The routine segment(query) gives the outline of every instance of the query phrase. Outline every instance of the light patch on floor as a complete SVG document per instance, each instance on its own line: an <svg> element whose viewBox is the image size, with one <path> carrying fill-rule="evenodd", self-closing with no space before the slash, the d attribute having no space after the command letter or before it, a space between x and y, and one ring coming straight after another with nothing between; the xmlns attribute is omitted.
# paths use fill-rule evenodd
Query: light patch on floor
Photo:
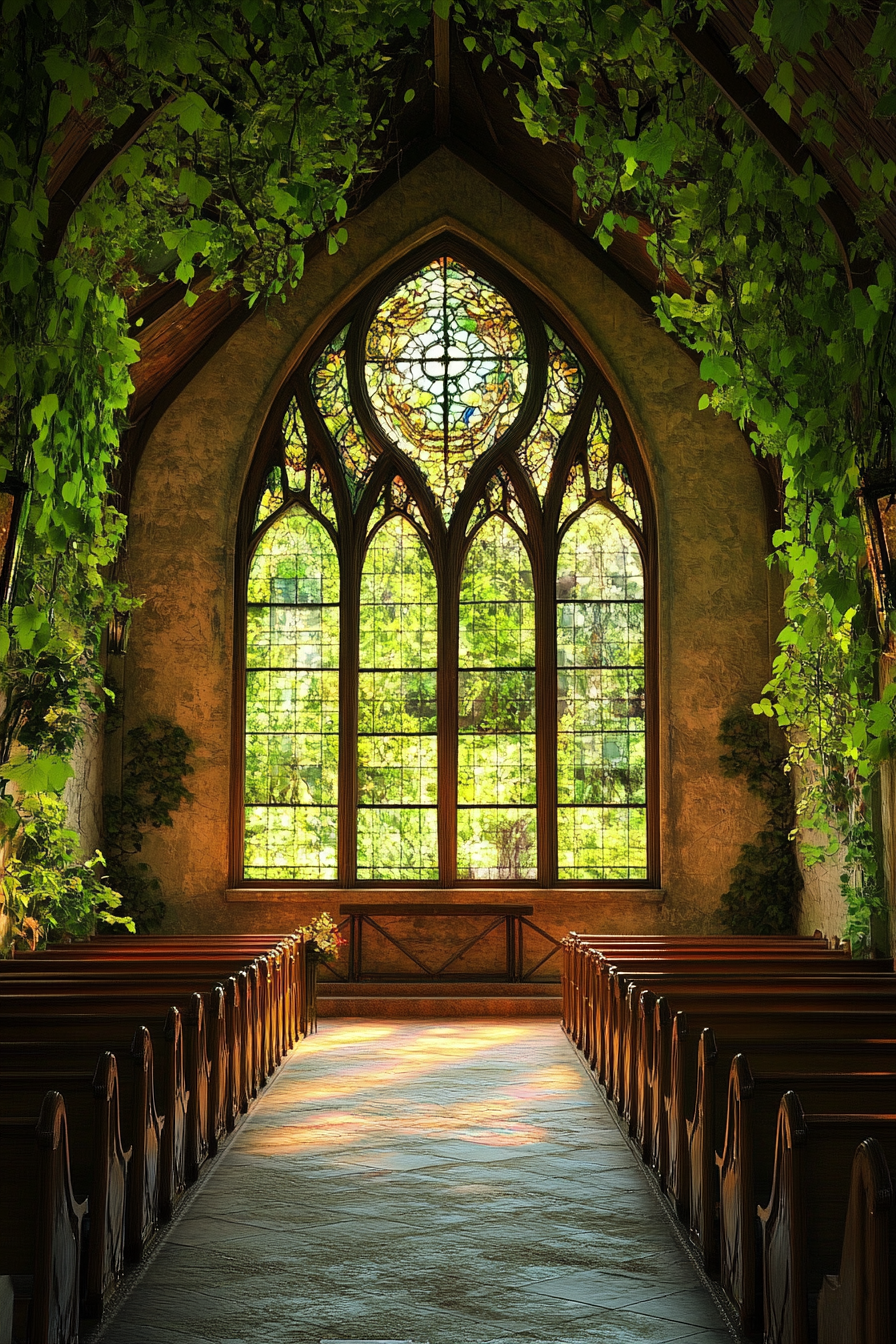
<svg viewBox="0 0 896 1344"><path fill-rule="evenodd" d="M636 1161L556 1024L539 1020L364 1021L332 1019L299 1045L227 1149L102 1337L102 1344L463 1344L728 1344L731 1336L661 1213Z"/></svg>

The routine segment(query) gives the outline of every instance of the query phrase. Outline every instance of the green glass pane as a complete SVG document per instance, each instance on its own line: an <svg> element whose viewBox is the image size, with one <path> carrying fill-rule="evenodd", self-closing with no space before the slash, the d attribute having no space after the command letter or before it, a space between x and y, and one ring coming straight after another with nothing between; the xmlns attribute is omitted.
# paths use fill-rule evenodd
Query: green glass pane
<svg viewBox="0 0 896 1344"><path fill-rule="evenodd" d="M628 529L609 510L598 504L576 520L563 539L558 564L557 593L557 768L559 848L558 871L561 880L644 880L646 876L646 765L643 578L639 551Z"/></svg>
<svg viewBox="0 0 896 1344"><path fill-rule="evenodd" d="M358 747L359 777L359 802L362 806L435 804L437 800L437 742L434 736L360 737Z"/></svg>
<svg viewBox="0 0 896 1344"><path fill-rule="evenodd" d="M246 827L244 873L247 879L286 880L333 880L336 876L336 833L339 739L339 573L335 548L324 527L297 507L276 521L262 539L251 562L247 618L246 755L245 783Z"/></svg>
<svg viewBox="0 0 896 1344"><path fill-rule="evenodd" d="M468 550L461 587L459 619L459 659L461 667L534 666L535 650L534 594L531 567L519 535L505 520L495 517L488 520L477 533Z"/></svg>
<svg viewBox="0 0 896 1344"><path fill-rule="evenodd" d="M358 809L358 861L357 872L359 880L398 881L438 881L437 813L435 808L414 808L378 807Z"/></svg>
<svg viewBox="0 0 896 1344"><path fill-rule="evenodd" d="M534 734L479 735L475 733L461 733L458 746L458 804L469 807L485 799L500 804L534 804L536 800L536 755Z"/></svg>
<svg viewBox="0 0 896 1344"><path fill-rule="evenodd" d="M505 520L493 515L477 532L468 552L461 586L458 692L458 873L463 879L512 880L536 876L535 784L536 777L535 724L535 646L534 601L531 568L519 535Z"/></svg>
<svg viewBox="0 0 896 1344"><path fill-rule="evenodd" d="M337 878L337 807L291 806L275 807L247 806L245 812L245 856L244 873L247 880L332 881Z"/></svg>
<svg viewBox="0 0 896 1344"><path fill-rule="evenodd" d="M435 575L427 551L414 527L405 519L393 516L376 532L369 546L362 573L360 604L360 667L435 668L437 659L437 625L438 603Z"/></svg>
<svg viewBox="0 0 896 1344"><path fill-rule="evenodd" d="M589 431L587 447L587 456L592 490L605 490L607 486L607 475L609 460L609 448L612 424L609 412L602 400L598 399Z"/></svg>
<svg viewBox="0 0 896 1344"><path fill-rule="evenodd" d="M518 414L527 382L526 346L522 327L507 299L485 281L453 258L443 256L400 284L384 301L371 323L366 342L366 377L372 405L390 437L420 468L446 518L451 516L471 465L510 425Z"/></svg>
<svg viewBox="0 0 896 1344"><path fill-rule="evenodd" d="M300 508L293 508L282 516L264 535L254 553L250 569L248 599L250 603L314 603L339 604L339 566L334 546L324 527Z"/></svg>
<svg viewBox="0 0 896 1344"><path fill-rule="evenodd" d="M403 881L438 879L437 825L434 807L437 798L436 675L438 601L434 574L428 553L413 525L405 517L392 516L376 531L367 551L361 581L358 770L358 878L362 880Z"/></svg>
<svg viewBox="0 0 896 1344"><path fill-rule="evenodd" d="M558 808L558 877L564 881L644 881L647 877L646 854L646 808L632 808L564 807Z"/></svg>
<svg viewBox="0 0 896 1344"><path fill-rule="evenodd" d="M543 499L546 492L554 460L560 441L568 426L582 387L583 379L581 367L573 354L548 327L548 378L544 405L537 421L519 450L519 458L529 474L539 496Z"/></svg>
<svg viewBox="0 0 896 1344"><path fill-rule="evenodd" d="M346 344L348 332L348 326L334 339L314 366L311 375L311 388L322 417L338 450L352 498L356 503L371 472L375 456L359 427L352 411L348 388L346 357Z"/></svg>
<svg viewBox="0 0 896 1344"><path fill-rule="evenodd" d="M569 517L585 506L588 499L588 487L584 468L581 461L577 457L570 471L561 504L560 519L561 524Z"/></svg>
<svg viewBox="0 0 896 1344"><path fill-rule="evenodd" d="M458 811L458 876L465 880L499 881L532 880L537 876L536 851L536 814L534 808L469 808Z"/></svg>
<svg viewBox="0 0 896 1344"><path fill-rule="evenodd" d="M557 570L557 596L559 600L579 600L594 599L600 601L643 599L643 569L637 544L625 525L608 509L597 505L590 509L569 528L561 544Z"/></svg>
<svg viewBox="0 0 896 1344"><path fill-rule="evenodd" d="M300 493L305 489L307 460L307 446L305 428L295 399L293 398L284 418L283 428L285 465L289 488L296 493Z"/></svg>
<svg viewBox="0 0 896 1344"><path fill-rule="evenodd" d="M284 498L280 468L274 468L268 474L257 506L253 524L253 533L282 506Z"/></svg>
<svg viewBox="0 0 896 1344"><path fill-rule="evenodd" d="M613 471L611 497L616 506L629 517L640 529L643 525L641 507L625 467L618 462Z"/></svg>
<svg viewBox="0 0 896 1344"><path fill-rule="evenodd" d="M644 659L643 603L638 602L568 602L558 604L558 628L557 632L558 666L602 667L625 666L640 666Z"/></svg>
<svg viewBox="0 0 896 1344"><path fill-rule="evenodd" d="M361 672L359 679L359 733L364 734L436 734L436 672Z"/></svg>

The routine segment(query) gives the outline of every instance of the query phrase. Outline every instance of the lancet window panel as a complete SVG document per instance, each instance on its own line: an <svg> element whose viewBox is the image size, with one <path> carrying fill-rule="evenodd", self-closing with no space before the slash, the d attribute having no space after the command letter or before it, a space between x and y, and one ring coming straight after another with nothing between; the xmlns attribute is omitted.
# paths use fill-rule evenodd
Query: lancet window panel
<svg viewBox="0 0 896 1344"><path fill-rule="evenodd" d="M653 524L644 472L617 405L590 358L530 296L492 263L447 247L383 278L339 320L299 367L258 450L243 507L245 560L238 685L245 716L235 737L233 879L238 885L646 885L657 881Z"/></svg>
<svg viewBox="0 0 896 1344"><path fill-rule="evenodd" d="M263 880L334 880L337 875L339 696L339 567L334 545L322 525L298 507L270 523L256 548L249 571L247 617L245 808L245 876Z"/></svg>

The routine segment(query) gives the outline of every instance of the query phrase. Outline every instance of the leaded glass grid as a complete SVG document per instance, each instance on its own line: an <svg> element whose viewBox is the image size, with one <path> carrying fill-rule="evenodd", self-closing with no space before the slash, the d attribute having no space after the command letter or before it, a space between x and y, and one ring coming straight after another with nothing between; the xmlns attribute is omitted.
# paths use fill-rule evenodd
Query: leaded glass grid
<svg viewBox="0 0 896 1344"><path fill-rule="evenodd" d="M458 876L462 879L493 880L534 880L537 875L536 844L535 621L531 565L519 536L507 520L494 515L479 528L467 552L459 603L458 744Z"/></svg>
<svg viewBox="0 0 896 1344"><path fill-rule="evenodd" d="M250 567L247 616L245 835L245 874L248 879L335 880L337 873L337 814L339 707L339 567L334 545L322 526L297 506L271 524L258 544Z"/></svg>
<svg viewBox="0 0 896 1344"><path fill-rule="evenodd" d="M636 541L621 521L605 507L595 504L571 524L561 543L557 573L557 707L558 875L561 880L645 880L647 875L644 608L643 568Z"/></svg>
<svg viewBox="0 0 896 1344"><path fill-rule="evenodd" d="M359 634L360 664L358 687L358 849L357 874L360 881L437 880L439 874L437 824L438 783L437 760L437 675L438 597L432 564L417 531L407 519L394 515L379 527L368 547L361 578Z"/></svg>
<svg viewBox="0 0 896 1344"><path fill-rule="evenodd" d="M246 618L246 704L243 881L344 883L644 883L649 878L647 816L649 772L643 547L651 534L626 439L619 436L590 364L548 323L534 360L524 336L540 319L523 294L511 301L465 262L445 254L389 288L372 315L364 306L300 372L256 480ZM528 391L532 428L510 438ZM457 647L456 666L439 667L439 647ZM350 390L366 382L370 402L355 408ZM576 412L583 396L593 408L587 429ZM355 672L340 669L340 627L342 638ZM494 456L488 474L473 471L486 451ZM556 674L556 717L548 710Z"/></svg>

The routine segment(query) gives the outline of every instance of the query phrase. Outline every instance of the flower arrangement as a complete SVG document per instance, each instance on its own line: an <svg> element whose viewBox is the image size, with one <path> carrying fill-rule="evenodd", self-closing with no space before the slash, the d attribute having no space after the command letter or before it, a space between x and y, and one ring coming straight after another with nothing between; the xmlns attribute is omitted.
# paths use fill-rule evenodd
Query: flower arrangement
<svg viewBox="0 0 896 1344"><path fill-rule="evenodd" d="M338 953L339 948L345 945L346 939L339 934L337 923L328 912L321 912L307 925L301 927L297 930L303 937L309 951L323 960L334 958Z"/></svg>

